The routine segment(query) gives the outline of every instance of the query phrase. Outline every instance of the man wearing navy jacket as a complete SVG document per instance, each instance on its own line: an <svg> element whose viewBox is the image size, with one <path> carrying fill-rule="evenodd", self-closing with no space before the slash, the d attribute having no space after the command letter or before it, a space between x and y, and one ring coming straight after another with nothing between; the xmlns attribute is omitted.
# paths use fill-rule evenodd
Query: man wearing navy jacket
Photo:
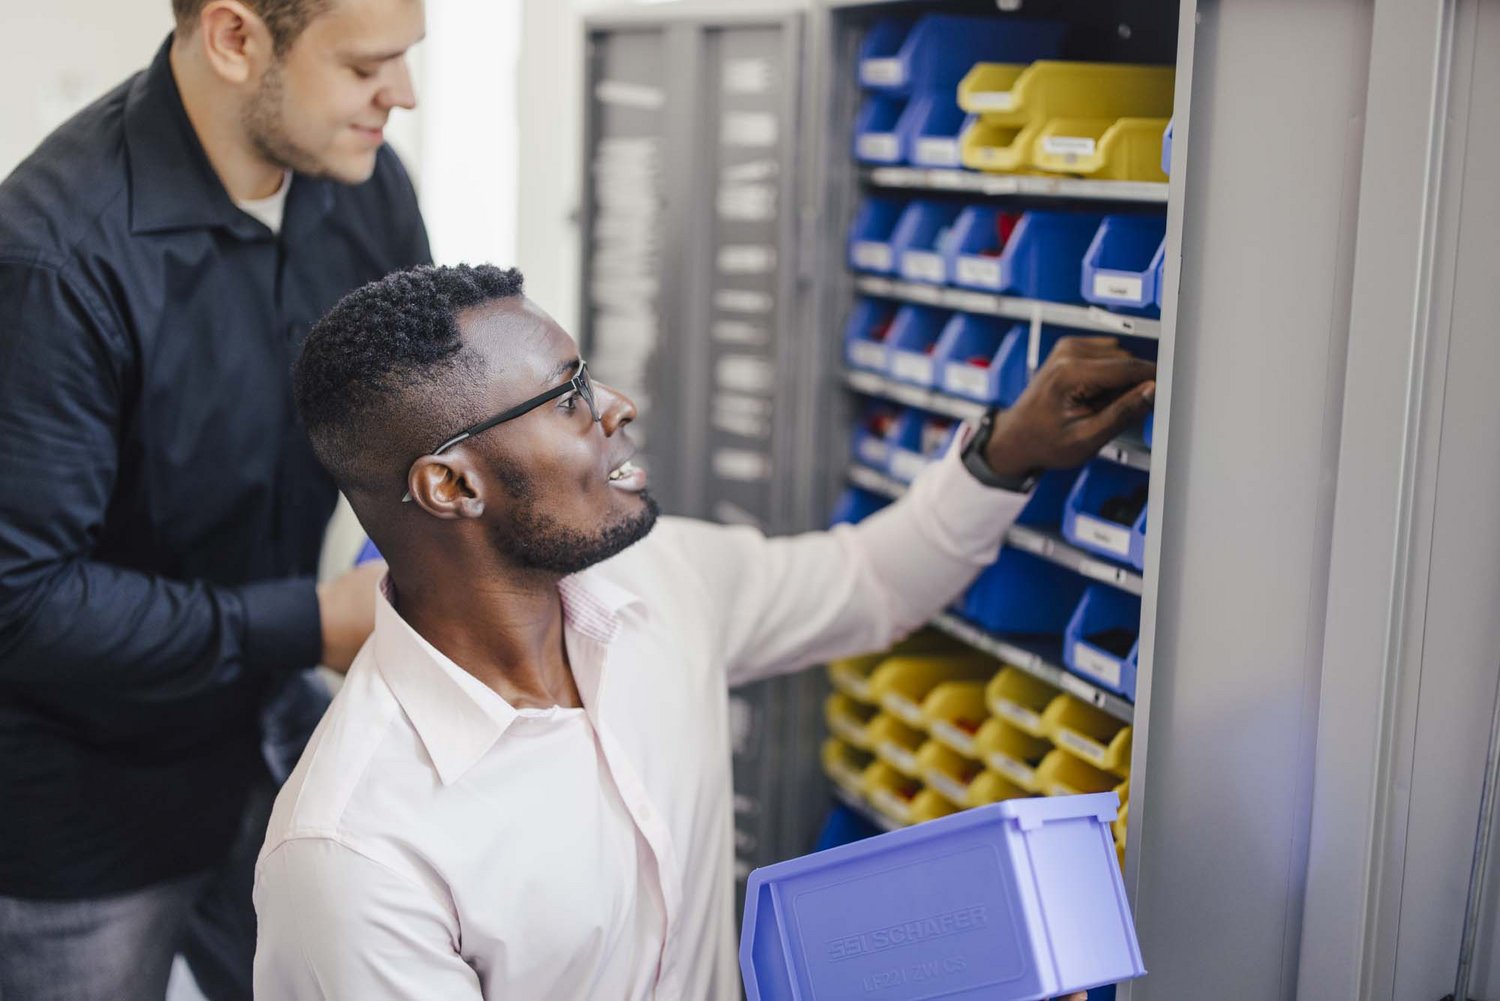
<svg viewBox="0 0 1500 1001"><path fill-rule="evenodd" d="M44 1001L160 1001L175 953L182 952L211 999L249 998L255 922L249 900L250 870L274 789L262 753L261 707L269 700L306 721L322 706L305 672L319 662L344 670L372 627L378 566L362 568L318 589L313 574L337 490L312 454L292 401L289 370L310 325L352 287L431 258L413 187L381 133L392 110L415 105L404 53L425 31L421 0L174 0L177 28L149 66L59 128L0 187L0 997Z"/></svg>

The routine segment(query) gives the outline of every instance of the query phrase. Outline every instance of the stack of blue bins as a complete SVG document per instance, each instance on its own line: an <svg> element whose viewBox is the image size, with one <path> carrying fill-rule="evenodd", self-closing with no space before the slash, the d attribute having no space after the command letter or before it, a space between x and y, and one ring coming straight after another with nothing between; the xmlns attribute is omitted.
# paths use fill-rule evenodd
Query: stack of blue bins
<svg viewBox="0 0 1500 1001"><path fill-rule="evenodd" d="M1036 1001L1138 977L1145 971L1109 827L1118 814L1118 798L1111 792L1091 795L1008 800L756 870L749 876L739 958L748 1001L801 1001L877 997L887 1001Z"/></svg>
<svg viewBox="0 0 1500 1001"><path fill-rule="evenodd" d="M1065 26L1052 22L931 14L916 19L888 18L876 21L865 34L858 58L858 76L865 97L855 120L854 157L861 163L955 168L959 166L958 136L965 117L956 100L957 84L974 64L982 61L1025 63L1059 54Z"/></svg>
<svg viewBox="0 0 1500 1001"><path fill-rule="evenodd" d="M946 244L948 271L954 285L982 291L1071 304L1084 302L1081 292L1082 262L1105 217L1097 213L1059 211L1031 211L1024 213L1004 240L1003 210L978 204L965 209L956 217Z"/></svg>

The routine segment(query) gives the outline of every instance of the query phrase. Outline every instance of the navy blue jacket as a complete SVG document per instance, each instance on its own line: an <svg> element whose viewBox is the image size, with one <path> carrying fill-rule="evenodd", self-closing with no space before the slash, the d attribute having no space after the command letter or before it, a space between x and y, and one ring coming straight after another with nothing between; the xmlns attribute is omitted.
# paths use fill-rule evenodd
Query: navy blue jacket
<svg viewBox="0 0 1500 1001"><path fill-rule="evenodd" d="M373 178L355 187L299 175L292 178L280 237L233 205L191 129L170 69L167 40L151 65L59 128L0 185L0 895L75 899L126 890L206 868L225 857L259 763L257 705L273 683L318 661L321 642L313 575L337 490L311 451L293 405L289 368L309 327L347 291L396 269L430 261L429 247L412 186L394 152L382 148Z"/></svg>

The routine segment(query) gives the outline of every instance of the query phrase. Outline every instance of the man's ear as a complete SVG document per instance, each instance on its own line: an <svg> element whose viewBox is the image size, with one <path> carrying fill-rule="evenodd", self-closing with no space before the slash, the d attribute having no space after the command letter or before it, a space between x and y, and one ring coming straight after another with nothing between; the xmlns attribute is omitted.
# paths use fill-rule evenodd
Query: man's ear
<svg viewBox="0 0 1500 1001"><path fill-rule="evenodd" d="M231 84L241 85L256 82L275 59L274 44L270 31L258 15L238 0L212 0L201 11L198 24L199 42L208 61L218 75Z"/></svg>
<svg viewBox="0 0 1500 1001"><path fill-rule="evenodd" d="M416 460L408 475L407 486L414 503L427 513L439 518L451 520L480 517L485 509L483 483L472 463L461 453L451 452L439 456L427 455Z"/></svg>

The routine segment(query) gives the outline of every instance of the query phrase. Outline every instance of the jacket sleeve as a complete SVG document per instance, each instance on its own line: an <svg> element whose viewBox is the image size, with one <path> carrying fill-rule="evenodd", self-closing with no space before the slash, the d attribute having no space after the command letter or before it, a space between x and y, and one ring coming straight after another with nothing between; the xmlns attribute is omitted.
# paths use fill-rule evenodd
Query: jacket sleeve
<svg viewBox="0 0 1500 1001"><path fill-rule="evenodd" d="M144 702L188 698L244 681L247 673L315 665L321 653L321 632L313 579L299 578L225 587L169 579L92 560L116 480L131 356L123 337L108 320L109 309L81 283L69 281L60 270L32 261L0 260L0 683L40 691L82 691Z"/></svg>

